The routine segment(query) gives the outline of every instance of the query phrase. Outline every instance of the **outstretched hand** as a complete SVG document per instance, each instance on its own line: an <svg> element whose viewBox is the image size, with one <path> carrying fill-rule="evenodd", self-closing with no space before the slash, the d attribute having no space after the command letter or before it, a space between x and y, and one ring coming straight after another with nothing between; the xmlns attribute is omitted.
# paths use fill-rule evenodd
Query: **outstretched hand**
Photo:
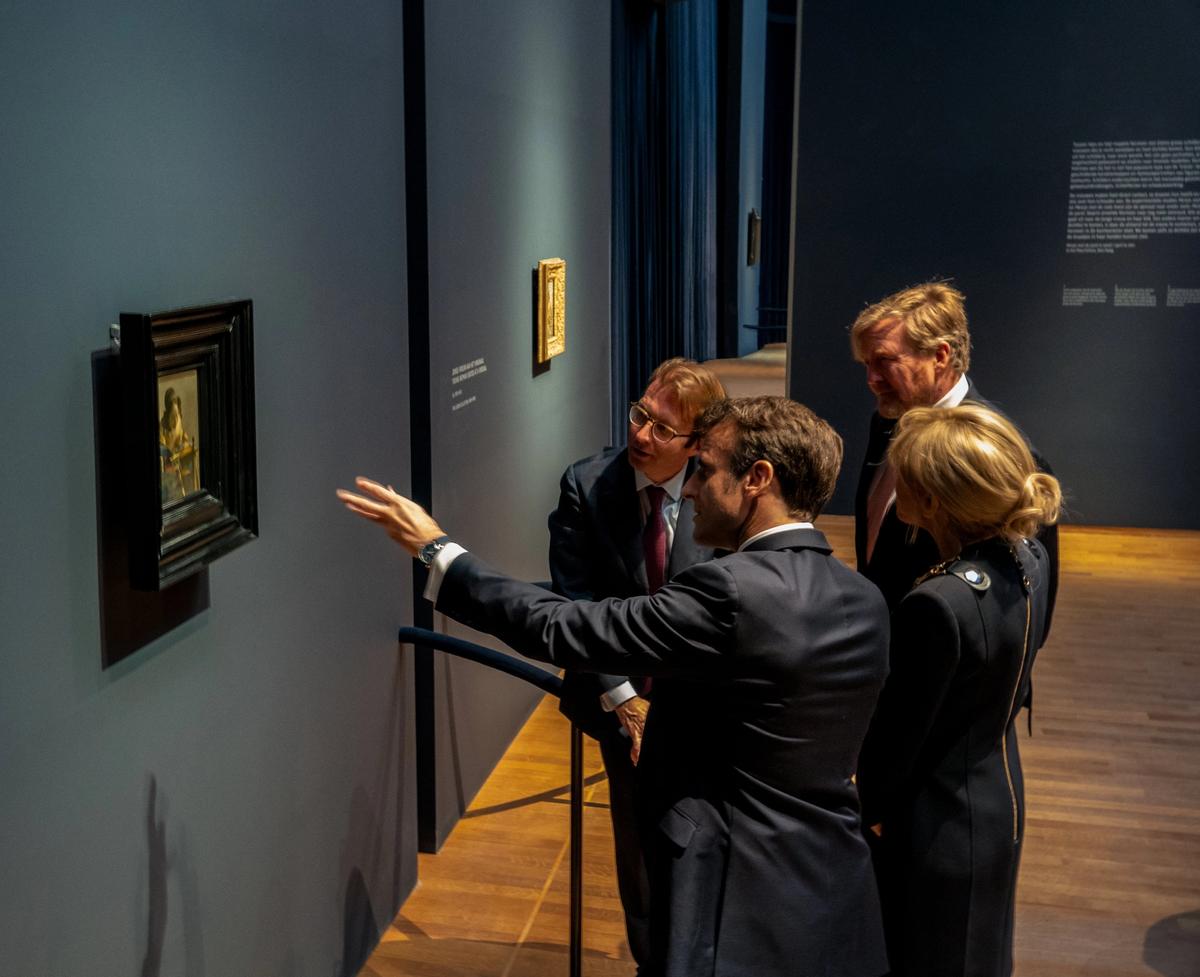
<svg viewBox="0 0 1200 977"><path fill-rule="evenodd" d="M415 557L423 546L445 534L441 528L421 506L396 492L390 485L386 486L359 475L355 480L356 487L364 494L360 495L345 489L338 489L336 494L348 510L383 527L389 536Z"/></svg>

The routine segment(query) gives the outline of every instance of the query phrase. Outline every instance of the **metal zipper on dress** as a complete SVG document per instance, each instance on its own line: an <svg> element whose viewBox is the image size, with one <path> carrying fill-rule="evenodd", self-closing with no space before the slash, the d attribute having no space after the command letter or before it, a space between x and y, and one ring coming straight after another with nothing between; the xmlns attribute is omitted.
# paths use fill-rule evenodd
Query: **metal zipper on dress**
<svg viewBox="0 0 1200 977"><path fill-rule="evenodd" d="M1031 582L1021 566L1019 557L1017 561L1022 571L1022 581L1026 598L1026 616L1022 655L1003 730L1000 744L1004 769L1012 810L1012 840L1015 845L1019 836L1019 813L1017 800L1007 753L1007 736L1013 715L1013 708L1019 692L1024 671L1024 663L1028 656L1031 619ZM1015 548L1012 554L1016 557Z"/></svg>

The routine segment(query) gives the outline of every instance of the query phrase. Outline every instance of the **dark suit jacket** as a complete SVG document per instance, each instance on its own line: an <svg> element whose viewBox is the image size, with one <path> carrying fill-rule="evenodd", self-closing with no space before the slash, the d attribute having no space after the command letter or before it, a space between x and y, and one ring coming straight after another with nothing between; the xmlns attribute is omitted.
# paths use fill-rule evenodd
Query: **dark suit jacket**
<svg viewBox="0 0 1200 977"><path fill-rule="evenodd" d="M436 609L468 625L497 636L525 655L567 668L687 679L690 696L702 687L712 707L702 715L686 707L674 723L672 704L655 698L641 759L660 774L649 781L659 818L657 834L647 842L652 874L654 973L675 977L765 977L778 974L873 977L886 969L877 896L851 775L886 669L888 624L885 604L874 587L835 558L820 531L800 529L767 536L748 549L687 568L653 597L576 603L498 574L468 553L454 561L442 582Z"/></svg>
<svg viewBox="0 0 1200 977"><path fill-rule="evenodd" d="M550 535L549 559L553 591L571 599L592 600L646 595L648 588L642 543L642 521L634 471L629 463L626 449L610 449L570 465L561 478L559 504L548 520ZM573 722L594 737L616 734L621 727L614 714L602 711L600 695L622 684L629 676L566 671L559 708ZM693 508L689 499L681 501L667 572L667 580L688 566L713 558L713 549L697 545L692 538Z"/></svg>
<svg viewBox="0 0 1200 977"><path fill-rule="evenodd" d="M855 501L855 542L858 569L881 589L890 609L894 610L912 587L916 579L941 560L936 544L927 532L918 529L913 543L908 541L910 527L898 518L893 504L883 520L870 561L866 561L867 525L867 501L875 470L884 460L897 421L883 418L877 412L872 415L868 446L858 483ZM1048 555L1050 569L1047 623L1052 615L1057 586L1058 550L1057 526L1049 526L1038 537ZM966 399L1002 414L998 408L980 396L974 384L969 382ZM1030 442L1029 446L1040 469L1052 475L1052 469Z"/></svg>
<svg viewBox="0 0 1200 977"><path fill-rule="evenodd" d="M1004 540L992 540L970 546L946 572L922 582L903 599L893 618L890 672L862 751L857 777L867 824L883 822L883 835L874 845L894 977L920 977L950 973L982 977L1006 977L1011 973L1013 918L1024 814L1023 788L1014 721L1028 692L1034 657L1043 640L1049 583L1046 553L1036 541L1018 546L1019 565ZM986 574L990 585L981 591L956 574L973 568ZM1027 601L1022 578L1031 582L1026 619Z"/></svg>

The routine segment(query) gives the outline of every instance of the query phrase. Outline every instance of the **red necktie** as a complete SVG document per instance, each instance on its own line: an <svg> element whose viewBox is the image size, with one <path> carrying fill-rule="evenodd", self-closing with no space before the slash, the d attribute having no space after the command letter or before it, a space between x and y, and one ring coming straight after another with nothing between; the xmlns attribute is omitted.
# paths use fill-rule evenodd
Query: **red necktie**
<svg viewBox="0 0 1200 977"><path fill-rule="evenodd" d="M649 506L646 522L643 533L643 545L649 593L653 594L664 584L667 564L667 536L665 519L662 510L663 502L667 492L659 486L650 485L645 489Z"/></svg>
<svg viewBox="0 0 1200 977"><path fill-rule="evenodd" d="M885 460L878 469L875 480L871 488L867 504L867 534L866 559L870 561L882 523L889 508L896 483L896 474L890 463Z"/></svg>

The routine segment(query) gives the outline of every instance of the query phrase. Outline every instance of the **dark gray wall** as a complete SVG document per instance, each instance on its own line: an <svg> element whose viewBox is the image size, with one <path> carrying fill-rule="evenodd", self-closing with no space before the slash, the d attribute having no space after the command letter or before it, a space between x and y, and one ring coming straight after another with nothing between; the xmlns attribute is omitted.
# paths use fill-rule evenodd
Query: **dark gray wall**
<svg viewBox="0 0 1200 977"><path fill-rule="evenodd" d="M351 971L414 882L409 663L398 656L393 629L411 616L393 545L340 510L332 491L361 470L407 479L406 345L400 12L392 2L358 4L43 0L6 4L0 29L0 282L4 344L0 362L0 539L4 539L0 619L0 970L5 977L328 976ZM90 352L106 345L107 327L121 311L146 312L236 297L255 300L260 537L211 568L212 609L108 671L100 671Z"/></svg>
<svg viewBox="0 0 1200 977"><path fill-rule="evenodd" d="M556 503L559 477L568 462L600 449L608 440L610 189L610 14L606 5L589 2L479 4L458 0L427 3L430 319L434 513L454 537L498 566L525 579L546 579L547 515ZM469 663L443 661L438 672L438 835L441 840L476 791L537 699L518 682ZM567 350L540 374L532 365L531 273L540 258L561 257L567 261ZM454 368L483 359L487 371L459 384L452 383ZM464 633L439 616L438 629Z"/></svg>
<svg viewBox="0 0 1200 977"><path fill-rule="evenodd" d="M803 6L795 281L791 393L832 420L847 439L847 464L832 511L849 512L872 404L861 368L850 359L846 329L863 306L899 288L935 277L951 276L967 296L974 348L971 373L984 394L1012 413L1050 460L1068 493L1069 518L1080 523L1200 528L1200 414L1192 391L1194 364L1200 360L1200 306L1165 308L1165 288L1200 284L1200 234L1158 235L1114 255L1067 255L1065 248L1072 143L1076 141L1194 139L1200 137L1199 12L1194 4L1165 0L970 5L936 0L913 6L876 3ZM1111 294L1117 285L1155 287L1158 308L1114 308ZM1108 291L1109 304L1064 308L1063 287L1096 286Z"/></svg>

